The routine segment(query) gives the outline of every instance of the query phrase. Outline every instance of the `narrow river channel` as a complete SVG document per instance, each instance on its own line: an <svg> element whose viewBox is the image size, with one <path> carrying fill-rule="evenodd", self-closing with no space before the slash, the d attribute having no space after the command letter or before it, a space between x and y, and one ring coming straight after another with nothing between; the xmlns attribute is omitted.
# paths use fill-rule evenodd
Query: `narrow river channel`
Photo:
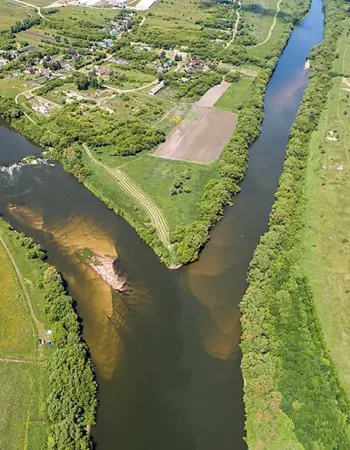
<svg viewBox="0 0 350 450"><path fill-rule="evenodd" d="M213 231L211 240L196 263L176 271L166 269L126 222L111 211L56 163L19 168L11 165L26 155L41 151L4 124L0 124L0 213L17 229L31 236L47 250L48 259L64 275L83 322L84 338L89 346L99 381L99 399L98 422L92 433L99 450L244 450L244 415L239 343L240 330L238 305L246 288L246 274L249 262L261 234L266 230L269 212L282 168L290 128L309 78L304 64L311 47L321 41L323 29L322 0L313 0L311 10L302 25L294 31L269 84L265 100L265 118L261 135L250 150L249 168L242 186L242 193L234 199L234 206L226 210L225 218ZM127 280L127 293L113 293L75 254L76 250L86 246L97 252L118 257L117 268Z"/></svg>

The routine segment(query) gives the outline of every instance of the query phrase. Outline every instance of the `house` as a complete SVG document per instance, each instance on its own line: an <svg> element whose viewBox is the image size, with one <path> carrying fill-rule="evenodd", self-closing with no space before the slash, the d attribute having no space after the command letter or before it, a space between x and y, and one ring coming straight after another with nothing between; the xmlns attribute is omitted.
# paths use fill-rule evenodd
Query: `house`
<svg viewBox="0 0 350 450"><path fill-rule="evenodd" d="M149 91L149 95L153 96L157 94L165 85L165 83L163 79L159 84L157 84L154 88Z"/></svg>
<svg viewBox="0 0 350 450"><path fill-rule="evenodd" d="M188 55L188 53L174 49L174 61L176 57L178 57L182 59L182 60L187 59Z"/></svg>
<svg viewBox="0 0 350 450"><path fill-rule="evenodd" d="M116 64L121 65L128 65L129 63L130 62L124 59L119 58L115 58L114 61Z"/></svg>
<svg viewBox="0 0 350 450"><path fill-rule="evenodd" d="M41 105L39 106L34 106L33 109L37 112L39 112L45 115L48 115L49 111L49 108L47 106Z"/></svg>
<svg viewBox="0 0 350 450"><path fill-rule="evenodd" d="M103 67L99 69L99 76L109 75L108 74L108 69L109 68Z"/></svg>
<svg viewBox="0 0 350 450"><path fill-rule="evenodd" d="M6 65L7 63L7 61L5 60L0 60L0 67L2 67Z"/></svg>
<svg viewBox="0 0 350 450"><path fill-rule="evenodd" d="M111 39L105 39L104 42L106 46L107 47L111 47L109 46L113 45L113 40Z"/></svg>

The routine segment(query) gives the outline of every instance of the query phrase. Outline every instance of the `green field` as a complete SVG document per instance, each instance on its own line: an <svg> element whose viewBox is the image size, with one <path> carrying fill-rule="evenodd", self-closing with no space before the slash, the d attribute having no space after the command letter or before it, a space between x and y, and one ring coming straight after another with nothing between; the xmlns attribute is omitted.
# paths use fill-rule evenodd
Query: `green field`
<svg viewBox="0 0 350 450"><path fill-rule="evenodd" d="M201 28L195 22L201 19L205 19L209 13L202 6L200 0L194 0L190 2L187 0L179 0L175 2L171 0L160 0L151 10L151 14L147 14L146 21L147 25L153 25L168 28L173 28L176 30L180 29L188 31L193 30L198 30Z"/></svg>
<svg viewBox="0 0 350 450"><path fill-rule="evenodd" d="M36 11L31 8L26 8L19 5L13 2L6 0L0 0L0 31L9 28L17 22L23 20L28 14L32 14Z"/></svg>
<svg viewBox="0 0 350 450"><path fill-rule="evenodd" d="M168 222L171 232L177 227L186 225L189 221L196 220L198 211L196 206L204 185L218 174L218 164L204 165L193 164L179 161L175 161L154 157L149 154L142 154L125 162L125 158L111 157L105 154L96 156L99 160L110 167L120 168L148 195L160 206ZM135 203L119 188L117 183L108 176L108 183L103 182L106 177L106 172L92 164L86 157L86 164L93 172L95 180L91 179L96 191L108 198L113 199L116 204L126 210L136 221L145 218L144 213L139 207L135 207ZM174 195L170 195L175 181L187 170L191 171L191 178L186 181L186 186L191 189L190 193L185 192Z"/></svg>
<svg viewBox="0 0 350 450"><path fill-rule="evenodd" d="M0 353L0 382L2 387L0 397L0 411L5 412L0 415L0 448L9 450L42 448L46 438L47 427L43 417L43 405L45 389L45 371L42 361L43 351L38 352L38 339L37 330L31 317L27 302L17 276L4 247L0 243L0 309L2 328L1 326ZM35 315L40 319L42 315L42 298L37 285L38 267L24 258L24 249L19 247L14 237L8 230L5 224L1 221L0 228L0 235L5 241L18 266L29 293Z"/></svg>
<svg viewBox="0 0 350 450"><path fill-rule="evenodd" d="M257 43L262 42L265 40L271 27L273 23L274 16L276 12L278 0L249 0L246 2L244 2L242 9L244 16L244 18L252 33L257 42Z"/></svg>
<svg viewBox="0 0 350 450"><path fill-rule="evenodd" d="M307 224L304 242L305 251L304 266L310 279L317 309L332 356L337 365L341 381L350 396L350 361L348 357L350 349L350 328L349 324L350 308L350 203L349 199L350 187L350 164L349 160L350 128L350 89L343 81L341 77L336 77L328 98L327 107L323 114L317 132L313 134L307 178ZM336 70L348 72L350 68L350 38L344 34L338 45L339 58L335 62Z"/></svg>
<svg viewBox="0 0 350 450"><path fill-rule="evenodd" d="M242 77L237 83L233 83L215 104L215 107L219 108L226 111L238 113L244 104L244 103L249 97L250 93L250 89L253 82L253 78L246 77Z"/></svg>

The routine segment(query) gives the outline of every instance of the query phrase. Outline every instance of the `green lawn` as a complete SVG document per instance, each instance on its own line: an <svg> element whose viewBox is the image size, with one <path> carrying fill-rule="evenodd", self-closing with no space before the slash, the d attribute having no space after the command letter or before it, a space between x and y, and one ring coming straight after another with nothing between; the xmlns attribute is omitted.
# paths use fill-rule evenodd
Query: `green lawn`
<svg viewBox="0 0 350 450"><path fill-rule="evenodd" d="M250 88L252 84L254 79L250 77L242 77L237 83L233 83L215 104L215 107L219 108L226 111L238 113L245 101L249 98Z"/></svg>
<svg viewBox="0 0 350 450"><path fill-rule="evenodd" d="M4 30L10 27L19 21L23 20L28 14L34 14L35 10L31 8L26 8L19 5L14 2L13 3L9 1L5 0L0 0L0 30Z"/></svg>
<svg viewBox="0 0 350 450"><path fill-rule="evenodd" d="M329 94L327 107L322 116L318 130L313 134L307 177L307 187L306 232L304 242L304 267L310 279L318 312L333 359L337 364L341 381L349 397L350 394L350 360L348 356L350 351L350 234L350 163L349 159L350 127L350 112L349 93L341 77L334 80L334 85ZM338 48L340 57L336 62L338 68L349 64L350 50L346 51L350 45L350 38L343 35ZM335 137L337 141L326 139Z"/></svg>
<svg viewBox="0 0 350 450"><path fill-rule="evenodd" d="M27 449L42 449L46 439L46 424L43 418L43 406L45 386L45 368L39 361L36 328L32 320L26 300L13 267L2 245L0 245L0 314L1 318L0 339L0 382L1 386L0 399L0 448L8 450ZM42 304L43 300L41 296L38 284L38 266L33 262L29 262L24 255L24 249L19 246L14 236L1 220L0 225L0 232L18 266L29 292L35 314L39 320L43 318Z"/></svg>

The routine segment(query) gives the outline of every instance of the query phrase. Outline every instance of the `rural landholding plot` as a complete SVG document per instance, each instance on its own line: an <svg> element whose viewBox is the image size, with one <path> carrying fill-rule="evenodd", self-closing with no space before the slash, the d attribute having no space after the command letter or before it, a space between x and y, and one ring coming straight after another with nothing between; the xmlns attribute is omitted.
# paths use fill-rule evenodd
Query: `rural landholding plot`
<svg viewBox="0 0 350 450"><path fill-rule="evenodd" d="M220 97L229 87L231 83L223 82L221 84L213 87L193 106L187 114L185 119L172 131L165 143L161 144L154 153L154 155L162 158L182 160L197 163L210 163L216 161L220 156L226 144L232 135L235 129L237 121L237 115L233 113L220 110L213 107Z"/></svg>

